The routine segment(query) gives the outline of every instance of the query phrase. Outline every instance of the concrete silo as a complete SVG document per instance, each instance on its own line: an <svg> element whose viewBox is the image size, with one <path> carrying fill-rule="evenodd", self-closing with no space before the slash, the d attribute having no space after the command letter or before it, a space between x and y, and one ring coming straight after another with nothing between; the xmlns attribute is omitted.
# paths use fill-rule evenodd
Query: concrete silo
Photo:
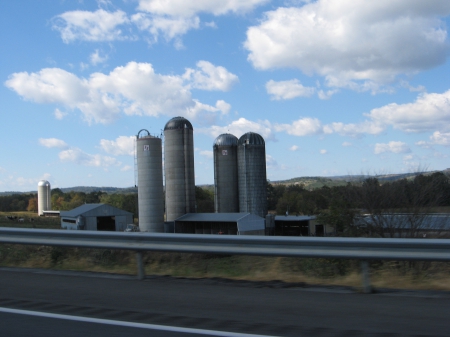
<svg viewBox="0 0 450 337"><path fill-rule="evenodd" d="M265 218L267 212L267 187L266 168L265 145L264 139L258 133L248 132L239 138L238 143L238 175L239 197L239 211L252 213Z"/></svg>
<svg viewBox="0 0 450 337"><path fill-rule="evenodd" d="M141 130L136 137L136 153L138 176L138 197L139 219L139 227L141 231L152 232L164 232L164 214L162 160L162 143L161 138L151 136L147 130Z"/></svg>
<svg viewBox="0 0 450 337"><path fill-rule="evenodd" d="M44 215L43 211L51 210L51 187L49 182L45 180L41 180L38 184L38 213L40 216Z"/></svg>
<svg viewBox="0 0 450 337"><path fill-rule="evenodd" d="M187 213L195 213L195 185L194 162L193 128L191 123L186 119L182 117L174 117L166 123L164 130L164 157L166 212L166 221L172 221Z"/></svg>
<svg viewBox="0 0 450 337"><path fill-rule="evenodd" d="M222 134L215 139L213 147L214 163L214 177L215 199L215 213L235 213L239 212L238 170L237 151L238 139L233 134Z"/></svg>

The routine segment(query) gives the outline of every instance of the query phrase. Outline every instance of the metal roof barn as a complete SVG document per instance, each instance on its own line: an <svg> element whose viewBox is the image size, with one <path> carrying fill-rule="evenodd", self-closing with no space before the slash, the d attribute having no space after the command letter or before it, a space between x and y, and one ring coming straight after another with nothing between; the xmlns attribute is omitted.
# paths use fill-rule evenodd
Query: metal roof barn
<svg viewBox="0 0 450 337"><path fill-rule="evenodd" d="M124 231L127 225L133 223L133 213L105 204L85 204L70 211L61 211L60 215L61 217L61 227L65 229L78 230L105 231Z"/></svg>
<svg viewBox="0 0 450 337"><path fill-rule="evenodd" d="M182 216L175 220L175 233L196 234L212 234L235 235L264 235L265 231L265 220L257 215L248 213L190 213Z"/></svg>
<svg viewBox="0 0 450 337"><path fill-rule="evenodd" d="M238 178L237 148L238 138L231 134L222 134L216 138L213 145L214 165L214 191L215 213L230 213L239 212L239 201Z"/></svg>

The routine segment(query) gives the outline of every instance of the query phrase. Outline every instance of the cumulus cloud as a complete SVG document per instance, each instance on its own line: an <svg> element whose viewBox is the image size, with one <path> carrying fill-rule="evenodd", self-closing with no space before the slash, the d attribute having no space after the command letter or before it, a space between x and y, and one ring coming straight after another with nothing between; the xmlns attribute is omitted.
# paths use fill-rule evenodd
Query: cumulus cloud
<svg viewBox="0 0 450 337"><path fill-rule="evenodd" d="M411 152L410 148L409 147L406 143L399 141L392 141L388 143L379 143L375 144L374 153L377 154L385 153L386 152L390 152L398 154L399 153L407 153Z"/></svg>
<svg viewBox="0 0 450 337"><path fill-rule="evenodd" d="M187 115L195 120L205 112L208 113L220 111L227 114L230 109L230 105L222 100L217 101L216 106L210 106L192 98L191 87L206 87L210 90L219 90L228 89L235 80L235 76L222 67L216 67L207 61L208 72L199 67L198 71L202 74L200 83L195 76L186 75L189 71L181 75L164 75L156 73L150 63L144 63L130 62L126 65L117 67L108 74L96 72L91 74L89 78L80 78L70 72L57 68L47 68L35 73L20 72L12 74L4 84L27 100L39 103L47 103L60 104L72 109L77 109L81 111L85 120L89 123L110 123L118 119L121 113L129 115L159 116L164 114L177 115ZM218 73L225 74L224 78L216 75L215 69Z"/></svg>
<svg viewBox="0 0 450 337"><path fill-rule="evenodd" d="M200 19L197 17L177 17L157 16L146 13L138 13L131 16L131 20L140 30L149 32L153 38L153 42L157 42L161 34L167 42L187 33L190 29L198 29L200 25ZM177 46L181 47L182 46L179 41Z"/></svg>
<svg viewBox="0 0 450 337"><path fill-rule="evenodd" d="M67 115L67 113L60 110L61 109L56 108L54 112L54 115L56 119L61 120Z"/></svg>
<svg viewBox="0 0 450 337"><path fill-rule="evenodd" d="M295 121L291 124L275 124L274 126L276 131L284 131L291 135L300 136L304 136L318 134L323 133L323 127L321 123L317 118L312 118L306 117Z"/></svg>
<svg viewBox="0 0 450 337"><path fill-rule="evenodd" d="M379 91L379 85L391 82L403 74L413 74L439 65L445 62L449 49L446 27L443 18L450 13L450 2L443 0L428 1L416 0L383 0L375 1L353 0L320 0L312 2L307 2L297 7L282 7L265 13L262 21L257 25L249 28L244 46L249 52L248 59L255 68L264 70L278 68L296 68L308 75L317 74L324 77L329 87L344 87L357 90Z"/></svg>
<svg viewBox="0 0 450 337"><path fill-rule="evenodd" d="M62 140L55 138L40 138L39 141L40 144L48 148L67 148L68 146L66 142Z"/></svg>
<svg viewBox="0 0 450 337"><path fill-rule="evenodd" d="M320 154L324 155L327 154L327 150L325 149L321 149L320 152Z"/></svg>
<svg viewBox="0 0 450 337"><path fill-rule="evenodd" d="M419 95L414 103L400 104L392 103L377 109L373 109L367 116L374 123L385 125L390 125L405 132L422 132L436 130L450 130L450 89L442 94L436 93L424 93Z"/></svg>
<svg viewBox="0 0 450 337"><path fill-rule="evenodd" d="M198 69L190 69L189 67L184 75L184 78L192 83L192 87L194 88L211 91L229 91L231 87L239 81L237 75L228 72L226 68L219 66L215 66L211 63L207 61L200 61L196 64Z"/></svg>
<svg viewBox="0 0 450 337"><path fill-rule="evenodd" d="M201 155L207 158L212 159L213 157L213 151L205 150L201 150L200 152L200 156Z"/></svg>
<svg viewBox="0 0 450 337"><path fill-rule="evenodd" d="M292 80L284 81L275 81L271 80L266 83L266 88L267 92L271 97L272 100L283 100L292 99L296 97L308 97L312 96L315 92L315 88L311 87L306 87L301 84L296 78Z"/></svg>
<svg viewBox="0 0 450 337"><path fill-rule="evenodd" d="M119 136L116 140L112 140L100 139L100 146L106 153L118 156L119 155L125 155L134 156L134 149L136 137L134 136Z"/></svg>
<svg viewBox="0 0 450 337"><path fill-rule="evenodd" d="M296 145L294 145L290 147L289 150L291 151L295 151L299 150L299 147Z"/></svg>
<svg viewBox="0 0 450 337"><path fill-rule="evenodd" d="M431 141L435 144L447 146L450 146L450 132L444 133L442 133L438 131L435 131L432 136L430 136Z"/></svg>
<svg viewBox="0 0 450 337"><path fill-rule="evenodd" d="M244 118L240 118L226 126L220 126L214 125L208 128L199 129L196 131L208 134L214 138L224 133L230 133L234 135L239 138L244 134L248 132L254 132L259 134L266 140L276 140L272 130L272 124L268 121L260 121L256 122L248 120Z"/></svg>
<svg viewBox="0 0 450 337"><path fill-rule="evenodd" d="M244 13L250 11L258 6L268 2L270 0L242 0L238 1L234 0L201 0L195 1L173 0L140 0L138 8L139 10L159 15L166 15L176 17L191 17L201 13L208 13L217 16L229 13Z"/></svg>
<svg viewBox="0 0 450 337"><path fill-rule="evenodd" d="M120 166L122 164L115 158L106 156L98 155L99 154L94 155L88 154L84 152L78 148L70 148L70 149L59 152L59 159L63 162L71 162L75 163L79 165L87 166L102 167L116 166Z"/></svg>
<svg viewBox="0 0 450 337"><path fill-rule="evenodd" d="M97 49L96 48L95 52L90 55L90 60L91 64L95 65L106 62L108 60L108 56L106 55L102 56L99 50Z"/></svg>
<svg viewBox="0 0 450 337"><path fill-rule="evenodd" d="M66 12L53 18L52 23L52 28L60 32L62 40L66 43L69 43L77 40L92 41L106 41L121 40L126 38L120 26L128 24L129 20L125 12L118 10L114 12L109 12L99 8L97 11L93 12L79 10Z"/></svg>

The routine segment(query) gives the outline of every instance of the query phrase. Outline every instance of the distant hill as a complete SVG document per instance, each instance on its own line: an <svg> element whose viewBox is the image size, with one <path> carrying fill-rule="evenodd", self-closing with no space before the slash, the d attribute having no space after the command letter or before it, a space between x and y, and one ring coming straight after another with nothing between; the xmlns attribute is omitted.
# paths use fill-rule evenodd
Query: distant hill
<svg viewBox="0 0 450 337"><path fill-rule="evenodd" d="M361 181L368 178L377 178L381 183L384 182L393 181L401 179L413 179L419 174L428 175L438 172L441 172L450 176L450 168L442 171L435 171L419 172L399 174L369 175L349 175L325 177L299 177L286 180L270 181L271 185L303 185L307 189L313 189L320 188L324 186L332 187L337 186L343 186L350 182ZM65 193L72 191L88 193L100 191L110 194L115 193L137 193L137 187L128 187L124 188L110 187L80 186L75 187L59 188ZM22 192L10 191L0 192L0 196L4 195L21 194L36 194L37 191ZM198 186L208 190L214 191L214 185L208 184L203 185Z"/></svg>

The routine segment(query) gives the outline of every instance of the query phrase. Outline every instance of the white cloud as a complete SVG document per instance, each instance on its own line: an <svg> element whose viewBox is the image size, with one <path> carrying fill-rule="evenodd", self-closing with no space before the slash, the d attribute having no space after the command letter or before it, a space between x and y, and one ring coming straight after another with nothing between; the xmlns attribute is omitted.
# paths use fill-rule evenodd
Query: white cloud
<svg viewBox="0 0 450 337"><path fill-rule="evenodd" d="M430 138L431 142L438 145L450 146L450 132L446 133L442 133L438 131L435 131Z"/></svg>
<svg viewBox="0 0 450 337"><path fill-rule="evenodd" d="M106 153L118 156L119 155L125 155L134 156L134 149L136 137L134 136L119 136L116 140L112 140L100 139L100 146Z"/></svg>
<svg viewBox="0 0 450 337"><path fill-rule="evenodd" d="M90 55L90 60L91 64L96 65L100 63L103 63L107 61L108 60L108 56L106 55L103 56L101 55L99 50L97 49L96 48L95 52Z"/></svg>
<svg viewBox="0 0 450 337"><path fill-rule="evenodd" d="M270 0L199 0L195 1L175 0L140 0L138 8L139 10L159 15L166 15L176 17L191 17L201 13L209 13L217 16L229 13L244 13L252 10L257 6L268 2Z"/></svg>
<svg viewBox="0 0 450 337"><path fill-rule="evenodd" d="M450 130L450 89L442 94L434 93L424 93L419 95L414 103L400 104L392 103L377 109L373 109L367 116L374 123L382 125L390 125L405 132L422 132L434 130Z"/></svg>
<svg viewBox="0 0 450 337"><path fill-rule="evenodd" d="M77 148L72 148L70 149L59 152L59 157L62 162L72 162L84 166L105 167L114 166L118 166L122 164L115 158L106 156L98 155L99 154L94 155L88 154Z"/></svg>
<svg viewBox="0 0 450 337"><path fill-rule="evenodd" d="M123 173L124 172L130 171L134 168L133 167L129 165L126 165L124 166L120 169Z"/></svg>
<svg viewBox="0 0 450 337"><path fill-rule="evenodd" d="M327 150L323 149L321 149L320 152L320 154L324 155L327 154Z"/></svg>
<svg viewBox="0 0 450 337"><path fill-rule="evenodd" d="M70 72L57 68L47 68L35 73L20 72L12 74L4 84L25 99L39 103L61 104L71 109L79 109L88 123L110 123L119 118L120 114L153 116L168 115L187 115L194 119L202 117L205 112L211 122L211 113L220 111L225 114L229 111L230 105L222 100L217 101L216 106L210 106L193 99L190 88L194 86L204 86L214 90L228 89L232 83L234 76L221 67L216 67L209 63L211 72L204 74L202 85L193 78L184 76L156 74L151 64L145 63L130 62L124 66L117 67L108 74L98 73L92 73L88 79L80 78ZM219 73L227 75L222 78L213 72L220 68Z"/></svg>
<svg viewBox="0 0 450 337"><path fill-rule="evenodd" d="M61 120L68 114L65 112L63 112L57 108L56 108L54 112L54 115L56 119Z"/></svg>
<svg viewBox="0 0 450 337"><path fill-rule="evenodd" d="M213 157L213 151L203 150L199 152L201 153L200 154L205 157L209 159L212 159Z"/></svg>
<svg viewBox="0 0 450 337"><path fill-rule="evenodd" d="M68 146L66 142L62 140L55 138L40 138L39 141L39 143L43 146L50 148L67 148Z"/></svg>
<svg viewBox="0 0 450 337"><path fill-rule="evenodd" d="M399 0L395 1L387 0L370 1L358 0L319 0L296 7L281 7L265 13L259 25L251 27L247 30L247 39L244 45L249 52L248 59L256 69L296 68L308 75L317 74L326 78L327 85L331 87L346 87L351 89L379 91L379 85L393 81L400 75L416 73L444 63L448 55L449 47L445 22L441 19L450 14L450 1Z"/></svg>
<svg viewBox="0 0 450 337"><path fill-rule="evenodd" d="M220 91L229 91L233 85L240 81L237 76L229 72L223 67L219 66L215 66L211 63L207 61L200 61L196 64L198 69L192 69L188 68L183 76L186 80L192 82L191 86L194 88L211 91L217 90Z"/></svg>
<svg viewBox="0 0 450 337"><path fill-rule="evenodd" d="M66 12L55 17L52 21L52 28L60 32L62 40L66 43L69 43L77 40L92 41L109 41L125 39L126 38L119 27L129 23L126 13L120 10L113 12L109 12L99 8L96 12L82 11L72 11Z"/></svg>
<svg viewBox="0 0 450 337"><path fill-rule="evenodd" d="M292 99L296 97L308 97L312 96L315 92L315 88L311 87L306 87L301 84L297 78L292 80L284 81L278 81L278 82L271 80L266 83L266 88L267 92L271 97L272 100L283 100Z"/></svg>
<svg viewBox="0 0 450 337"><path fill-rule="evenodd" d="M266 168L273 169L278 167L278 164L276 160L270 155L266 154Z"/></svg>
<svg viewBox="0 0 450 337"><path fill-rule="evenodd" d="M399 141L392 141L388 143L379 143L375 144L374 152L375 154L379 154L387 152L397 153L407 153L411 152L411 151L409 147L406 143Z"/></svg>
<svg viewBox="0 0 450 337"><path fill-rule="evenodd" d="M200 21L199 14L204 13L216 16L224 15L230 13L240 14L250 11L257 6L268 2L268 0L199 0L195 1L173 0L139 0L138 13L131 16L131 21L135 23L140 30L147 31L152 35L155 42L161 34L167 41L175 39L175 47L181 48L182 44L178 37L185 34L192 29L198 29L200 26ZM213 28L217 27L215 23L207 22L203 26Z"/></svg>
<svg viewBox="0 0 450 337"><path fill-rule="evenodd" d="M344 147L348 147L352 146L352 143L348 142L343 142L342 145Z"/></svg>
<svg viewBox="0 0 450 337"><path fill-rule="evenodd" d="M187 33L190 29L198 29L200 25L200 21L198 17L177 17L157 16L145 13L138 13L131 16L131 21L142 31L148 31L153 37L154 42L157 42L159 35L162 35L166 41L169 41Z"/></svg>
<svg viewBox="0 0 450 337"><path fill-rule="evenodd" d="M222 112L224 114L228 114L231 108L231 105L228 103L222 100L218 100L216 103L216 108Z"/></svg>
<svg viewBox="0 0 450 337"><path fill-rule="evenodd" d="M323 127L320 121L316 118L312 118L306 117L295 121L291 124L275 124L275 131L284 131L291 135L300 136L304 136L318 134L323 133Z"/></svg>
<svg viewBox="0 0 450 337"><path fill-rule="evenodd" d="M294 145L290 147L289 150L291 151L295 151L299 150L299 147L296 145Z"/></svg>
<svg viewBox="0 0 450 337"><path fill-rule="evenodd" d="M272 130L272 125L267 121L261 121L255 122L248 120L244 118L240 118L226 126L220 126L214 125L208 128L198 129L196 130L199 132L208 134L214 138L224 133L230 133L234 135L238 138L244 134L248 132L254 132L260 134L266 141L271 140L276 140Z"/></svg>

